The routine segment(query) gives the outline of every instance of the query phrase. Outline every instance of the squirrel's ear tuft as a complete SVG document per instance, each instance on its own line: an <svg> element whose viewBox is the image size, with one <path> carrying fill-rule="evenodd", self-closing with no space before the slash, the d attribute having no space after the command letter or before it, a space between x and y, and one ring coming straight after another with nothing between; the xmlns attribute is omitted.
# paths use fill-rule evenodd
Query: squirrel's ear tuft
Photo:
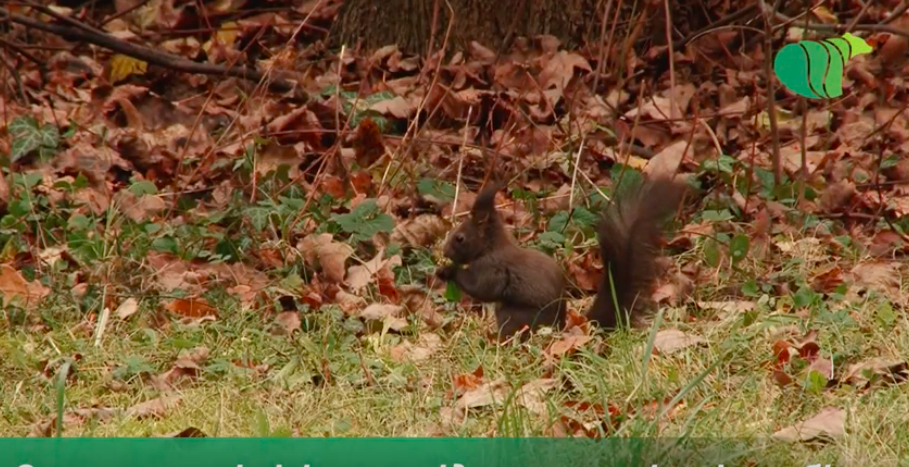
<svg viewBox="0 0 909 467"><path fill-rule="evenodd" d="M491 181L484 186L479 193L473 205L472 210L472 214L486 216L495 211L495 197L500 187L499 183Z"/></svg>

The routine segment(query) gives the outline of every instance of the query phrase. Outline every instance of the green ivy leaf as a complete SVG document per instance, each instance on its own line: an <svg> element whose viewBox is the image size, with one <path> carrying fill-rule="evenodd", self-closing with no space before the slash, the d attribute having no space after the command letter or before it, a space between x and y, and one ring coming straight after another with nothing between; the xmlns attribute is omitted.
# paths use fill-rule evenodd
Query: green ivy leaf
<svg viewBox="0 0 909 467"><path fill-rule="evenodd" d="M730 174L733 173L734 167L736 160L730 156L724 154L716 159L712 159L704 160L701 166L703 171L722 173Z"/></svg>
<svg viewBox="0 0 909 467"><path fill-rule="evenodd" d="M132 193L138 197L148 194L153 195L158 193L156 185L152 182L145 180L141 180L143 181L138 181L130 185L129 189Z"/></svg>
<svg viewBox="0 0 909 467"><path fill-rule="evenodd" d="M822 392L827 385L827 381L826 377L819 372L815 370L810 370L804 383L804 387L807 392L818 394Z"/></svg>
<svg viewBox="0 0 909 467"><path fill-rule="evenodd" d="M884 302L877 311L877 319L880 324L884 327L888 329L892 328L897 318L892 306L889 302Z"/></svg>
<svg viewBox="0 0 909 467"><path fill-rule="evenodd" d="M600 216L590 211L584 207L580 206L575 208L573 216L577 225L584 229L592 228L599 222Z"/></svg>
<svg viewBox="0 0 909 467"><path fill-rule="evenodd" d="M455 188L453 184L430 178L422 178L417 184L417 188L419 193L424 196L431 196L445 202L451 202L454 198L455 192Z"/></svg>
<svg viewBox="0 0 909 467"><path fill-rule="evenodd" d="M34 150L41 148L55 149L59 144L60 135L57 127L50 124L39 126L38 122L32 116L22 116L15 119L8 125L8 130L13 139L10 156L12 161L16 161Z"/></svg>
<svg viewBox="0 0 909 467"><path fill-rule="evenodd" d="M810 306L814 301L817 295L813 290L808 287L802 286L793 296L793 300L795 307L802 308Z"/></svg>
<svg viewBox="0 0 909 467"><path fill-rule="evenodd" d="M67 226L70 231L83 231L88 230L91 226L91 220L84 215L80 214L75 214L68 220L68 224Z"/></svg>
<svg viewBox="0 0 909 467"><path fill-rule="evenodd" d="M157 251L164 252L168 252L174 254L178 254L178 246L177 242L175 238L168 236L156 238L151 244L151 248Z"/></svg>
<svg viewBox="0 0 909 467"><path fill-rule="evenodd" d="M729 251L733 264L736 264L743 259L744 259L748 252L750 244L750 240L749 237L743 234L739 234L732 238L729 247Z"/></svg>
<svg viewBox="0 0 909 467"><path fill-rule="evenodd" d="M761 292L755 280L751 279L743 284L741 288L741 292L746 296L751 297L759 297Z"/></svg>
<svg viewBox="0 0 909 467"><path fill-rule="evenodd" d="M556 231L548 231L542 233L537 237L542 246L549 248L558 248L563 245L565 241L565 237L560 233Z"/></svg>
<svg viewBox="0 0 909 467"><path fill-rule="evenodd" d="M548 223L548 231L553 232L563 232L567 226L568 220L568 211L560 211L551 217Z"/></svg>
<svg viewBox="0 0 909 467"><path fill-rule="evenodd" d="M734 217L731 212L727 209L720 210L706 210L701 213L701 216L703 220L716 223L721 222L726 222L733 219Z"/></svg>
<svg viewBox="0 0 909 467"><path fill-rule="evenodd" d="M246 208L245 214L250 217L250 221L255 229L260 230L264 230L268 223L268 219L270 212L270 210L264 207L258 206Z"/></svg>
<svg viewBox="0 0 909 467"><path fill-rule="evenodd" d="M374 235L381 232L391 232L394 227L394 219L390 216L379 211L377 204L377 200L372 198L363 201L348 213L333 216L334 221L342 231L351 234L351 239L355 241L364 241L369 239Z"/></svg>
<svg viewBox="0 0 909 467"><path fill-rule="evenodd" d="M643 181L643 175L638 171L630 167L619 164L614 164L611 169L611 179L614 183L613 196L622 199L632 190L641 185Z"/></svg>
<svg viewBox="0 0 909 467"><path fill-rule="evenodd" d="M714 239L710 238L705 241L704 247L704 253L705 259L707 263L710 267L718 267L720 258L719 250L717 242Z"/></svg>
<svg viewBox="0 0 909 467"><path fill-rule="evenodd" d="M393 92L387 90L375 93L368 96L364 99L368 106L371 106L376 103L386 100L390 100L395 98L396 96Z"/></svg>

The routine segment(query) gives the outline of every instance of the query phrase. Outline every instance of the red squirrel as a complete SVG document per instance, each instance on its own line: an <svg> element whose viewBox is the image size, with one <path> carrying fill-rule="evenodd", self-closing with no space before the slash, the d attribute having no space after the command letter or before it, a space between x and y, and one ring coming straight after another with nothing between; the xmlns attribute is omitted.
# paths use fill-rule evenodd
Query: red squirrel
<svg viewBox="0 0 909 467"><path fill-rule="evenodd" d="M439 269L436 274L440 279L453 281L461 290L474 299L483 302L497 302L496 317L501 339L513 336L525 326L534 329L540 326L554 326L564 322L565 303L564 296L565 280L562 270L556 261L542 252L518 246L514 238L507 230L495 207L495 196L499 189L498 183L489 183L479 193L468 217L451 232L443 248L443 254L453 262Z"/></svg>
<svg viewBox="0 0 909 467"><path fill-rule="evenodd" d="M598 229L600 256L604 269L596 296L587 314L588 320L594 321L603 329L608 331L616 328L618 324L629 324L638 312L649 306L652 289L661 272L658 263L663 221L679 207L686 191L686 184L675 179L662 177L645 181L623 197L610 204L604 213Z"/></svg>
<svg viewBox="0 0 909 467"><path fill-rule="evenodd" d="M452 281L471 298L483 302L497 302L496 316L501 338L508 338L526 326L532 330L542 326L564 326L566 308L565 297L566 282L562 269L554 259L540 251L518 246L515 239L507 230L495 207L495 196L501 186L497 183L489 183L479 193L468 217L451 232L443 247L443 255L453 262L436 270L437 277L446 281ZM621 313L633 315L647 304L650 291L660 272L657 265L663 220L678 207L685 190L684 184L668 178L647 180L625 196L611 204L602 217L598 230L598 237L604 272L596 296L586 317L605 330L613 330L619 323ZM622 318L622 323L629 323L628 319Z"/></svg>

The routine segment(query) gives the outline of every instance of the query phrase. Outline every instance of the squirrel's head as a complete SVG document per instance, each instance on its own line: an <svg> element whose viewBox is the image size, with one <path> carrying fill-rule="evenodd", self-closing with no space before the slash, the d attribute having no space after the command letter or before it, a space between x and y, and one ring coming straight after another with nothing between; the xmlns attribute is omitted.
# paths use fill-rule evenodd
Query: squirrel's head
<svg viewBox="0 0 909 467"><path fill-rule="evenodd" d="M486 255L488 251L497 248L504 228L495 207L495 196L499 189L499 184L494 182L486 185L479 193L471 209L469 217L460 223L455 229L451 231L443 247L443 254L455 263L465 264Z"/></svg>

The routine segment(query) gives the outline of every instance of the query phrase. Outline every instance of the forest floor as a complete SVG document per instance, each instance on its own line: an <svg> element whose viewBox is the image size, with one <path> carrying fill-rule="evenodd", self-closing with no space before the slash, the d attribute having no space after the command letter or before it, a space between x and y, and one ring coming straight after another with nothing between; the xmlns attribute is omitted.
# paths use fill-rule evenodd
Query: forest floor
<svg viewBox="0 0 909 467"><path fill-rule="evenodd" d="M734 454L729 461L909 466L909 395L906 240L909 229L909 160L900 157L909 137L907 86L894 79L888 88L862 79L881 73L883 56L857 56L847 69L846 95L834 101L804 101L785 90L773 95L777 138L770 129L763 60L707 60L693 48L676 53L678 81L664 73L650 85L627 76L646 65L642 58L564 50L553 37L536 38L527 49L499 57L482 46L445 61L412 56L393 48L341 57L316 47L285 48L291 32L266 15L220 24L219 33L155 42L162 52L221 64L249 53L241 40L259 32L260 45L284 51L258 66L293 71L298 96L272 94L244 79L185 74L39 32L42 44L67 48L41 58L47 69L18 53L19 80L2 74L0 101L0 295L0 433L4 436L128 437L173 436L249 437L606 436L747 440L752 451ZM440 241L469 207L486 175L501 170L510 176L498 207L522 245L548 252L563 264L572 285L572 321L566 330L546 330L525 342L494 343L491 312L434 278ZM655 315L647 326L603 335L582 319L600 276L594 229L605 199L622 186L667 167L686 175L697 192L667 230L668 272L654 291ZM134 38L128 14L104 26L120 40ZM299 33L300 45L317 42L317 28ZM865 21L886 15L875 6L865 11ZM174 18L161 16L159 29L173 27ZM894 42L871 35L875 46ZM775 182L774 153L782 168ZM332 11L312 19L329 23Z"/></svg>

